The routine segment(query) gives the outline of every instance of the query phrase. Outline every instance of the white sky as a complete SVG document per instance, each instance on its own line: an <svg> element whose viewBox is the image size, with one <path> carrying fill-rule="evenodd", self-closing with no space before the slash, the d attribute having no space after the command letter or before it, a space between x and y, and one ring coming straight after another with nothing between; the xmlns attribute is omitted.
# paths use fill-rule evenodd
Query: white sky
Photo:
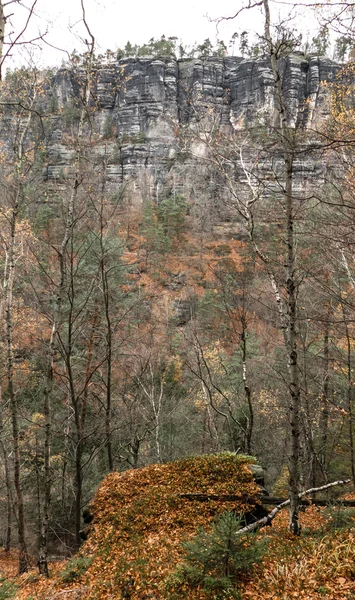
<svg viewBox="0 0 355 600"><path fill-rule="evenodd" d="M88 22L96 38L99 51L104 51L109 48L114 50L125 45L128 40L134 43L143 44L153 37L158 39L164 33L166 37L176 36L186 44L200 43L208 36L214 44L218 37L228 43L233 33L245 29L253 30L262 23L259 10L247 11L238 22L230 21L221 24L217 33L216 24L209 21L208 17L231 16L241 7L241 0L153 0L85 0ZM86 36L81 21L81 0L37 0L36 17L32 21L29 35L34 36L39 31L48 30L47 40L52 44L70 52L75 48L81 52L80 40L74 34ZM64 56L47 47L41 52L41 63L45 65L58 64ZM15 31L25 19L25 11L14 4L11 11L15 13L12 19ZM32 0L22 0L25 4L30 5ZM299 27L300 18L297 23Z"/></svg>

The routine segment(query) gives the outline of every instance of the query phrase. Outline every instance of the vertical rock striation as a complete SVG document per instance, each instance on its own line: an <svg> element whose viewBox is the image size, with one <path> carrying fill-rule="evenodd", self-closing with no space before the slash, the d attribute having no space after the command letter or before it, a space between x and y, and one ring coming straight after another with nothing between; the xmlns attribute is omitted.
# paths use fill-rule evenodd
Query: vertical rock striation
<svg viewBox="0 0 355 600"><path fill-rule="evenodd" d="M208 115L218 115L219 127L238 131L255 125L272 126L275 115L273 80L270 63L266 58L244 59L239 57L184 59L178 61L171 57L153 58L152 57L126 59L98 67L92 96L94 129L99 137L98 147L108 149L107 173L112 186L118 186L124 182L131 182L138 197L142 200L149 198L158 200L173 189L184 193L189 180L187 173L192 162L181 152L183 135L208 124ZM313 130L327 114L328 107L322 83L333 79L339 66L328 59L316 57L306 58L303 53L295 53L282 61L283 85L288 104L289 125ZM53 78L52 90L56 105L62 112L62 118L53 117L52 137L48 142L49 163L46 173L47 179L56 179L70 173L72 151L64 141L65 117L75 110L80 94L80 75L67 69L60 69Z"/></svg>

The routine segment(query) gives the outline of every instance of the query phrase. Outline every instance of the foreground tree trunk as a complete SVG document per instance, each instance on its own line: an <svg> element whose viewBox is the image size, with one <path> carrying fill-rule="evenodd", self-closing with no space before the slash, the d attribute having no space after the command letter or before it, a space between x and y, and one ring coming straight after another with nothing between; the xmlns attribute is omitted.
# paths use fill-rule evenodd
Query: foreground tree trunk
<svg viewBox="0 0 355 600"><path fill-rule="evenodd" d="M330 363L329 340L330 334L329 311L328 312L325 327L323 342L324 363L323 384L321 399L321 405L319 419L319 433L320 439L319 441L320 445L319 452L319 462L322 474L326 483L327 473L327 457L328 435L329 409L329 369Z"/></svg>
<svg viewBox="0 0 355 600"><path fill-rule="evenodd" d="M16 158L15 173L12 190L8 190L13 197L9 220L10 230L9 239L6 249L6 259L4 283L5 299L5 329L6 351L6 371L12 428L14 465L14 481L17 504L17 518L19 557L19 574L28 571L28 558L25 539L25 528L24 505L21 476L21 461L20 450L18 401L15 386L14 356L13 345L13 295L16 263L22 255L15 256L17 230L22 200L24 196L24 180L29 168L26 164L25 149L25 140L31 124L32 114L32 107L36 98L36 89L22 130L14 149ZM20 122L23 115L19 113L18 118Z"/></svg>
<svg viewBox="0 0 355 600"><path fill-rule="evenodd" d="M6 533L3 546L5 552L9 552L11 547L12 523L12 512L11 489L11 484L9 466L8 458L5 446L1 440L1 446L4 459L5 476L6 492Z"/></svg>
<svg viewBox="0 0 355 600"><path fill-rule="evenodd" d="M54 317L49 346L49 354L44 392L44 431L45 435L44 446L44 480L43 503L43 515L41 523L40 535L38 564L39 572L49 578L48 563L48 538L50 518L51 488L50 451L52 433L51 416L51 399L54 376L55 340L58 322L57 316ZM57 310L59 314L61 298L61 294L58 294L57 301Z"/></svg>
<svg viewBox="0 0 355 600"><path fill-rule="evenodd" d="M5 14L5 11L11 11L11 5L23 4L18 0L0 0L0 82L3 78L4 70L4 63L7 58L12 56L14 48L25 44L29 45L44 38L45 34L41 34L41 33L25 42L23 39L24 34L28 31L30 23L35 14L35 10L38 0L32 0L31 4L26 6L27 10L27 16L24 25L20 26L19 30L10 32L7 36L7 42L5 47L5 36L7 29L7 24L8 20L14 13Z"/></svg>
<svg viewBox="0 0 355 600"><path fill-rule="evenodd" d="M82 17L88 38L87 45L87 61L85 69L85 78L83 83L82 106L80 112L76 142L76 152L74 166L74 173L72 187L67 209L66 231L61 250L60 263L61 278L63 279L63 288L66 283L69 308L66 324L67 331L66 338L66 345L61 342L63 352L65 359L65 367L68 384L68 392L74 414L76 441L74 456L75 470L74 490L75 500L75 542L76 548L80 547L81 541L80 533L81 527L82 491L83 476L82 469L82 460L85 441L84 440L85 416L86 412L84 399L84 406L80 406L80 393L76 394L76 378L73 369L73 330L75 318L74 307L76 300L76 289L74 284L75 272L74 246L75 208L78 196L78 192L82 182L82 167L84 132L84 123L89 114L89 104L91 92L92 71L95 45L95 39L87 23L84 0L81 0ZM86 377L83 391L85 396L91 378ZM92 360L89 356L88 363ZM69 244L69 253L67 250Z"/></svg>
<svg viewBox="0 0 355 600"><path fill-rule="evenodd" d="M8 249L7 266L5 317L6 360L7 381L11 415L14 459L14 481L16 493L17 503L18 544L19 552L19 573L22 574L28 570L28 559L25 540L24 502L23 497L21 475L21 465L19 439L19 423L17 399L14 386L14 364L13 341L13 291L15 271L15 238L19 207L19 191L18 189L11 213L10 230L10 240Z"/></svg>
<svg viewBox="0 0 355 600"><path fill-rule="evenodd" d="M105 237L105 228L107 228L107 222L105 218L104 212L107 175L107 156L106 149L102 169L102 180L99 209L98 213L100 232L100 271L103 303L106 326L105 340L106 352L106 380L105 384L106 390L105 423L105 431L106 441L105 443L107 455L107 465L110 472L114 471L114 461L113 457L111 429L112 407L112 378L113 356L113 328L111 316L110 286L109 281L109 270L106 264Z"/></svg>
<svg viewBox="0 0 355 600"><path fill-rule="evenodd" d="M243 309L243 313L241 317L241 325L242 327L241 336L242 364L242 374L243 384L247 407L249 412L245 436L246 453L251 456L252 452L252 439L254 423L254 414L251 389L249 385L247 374L247 325L246 314Z"/></svg>
<svg viewBox="0 0 355 600"><path fill-rule="evenodd" d="M283 153L284 168L285 232L286 254L285 260L286 290L285 337L288 359L290 406L289 408L290 436L289 475L290 513L289 530L296 535L300 535L299 510L300 476L300 436L301 430L300 407L300 390L297 345L297 293L295 252L293 190L293 164L295 148L295 133L288 127L286 106L282 86L282 82L277 53L271 34L271 25L269 1L263 0L265 23L265 39L268 47L274 81L278 118L277 129L280 136L280 142Z"/></svg>
<svg viewBox="0 0 355 600"><path fill-rule="evenodd" d="M341 302L345 330L346 344L346 361L347 383L347 396L348 428L349 439L350 459L351 471L353 483L355 486L355 447L353 427L353 393L352 360L352 341L349 329L349 320L345 313L345 307L343 302Z"/></svg>

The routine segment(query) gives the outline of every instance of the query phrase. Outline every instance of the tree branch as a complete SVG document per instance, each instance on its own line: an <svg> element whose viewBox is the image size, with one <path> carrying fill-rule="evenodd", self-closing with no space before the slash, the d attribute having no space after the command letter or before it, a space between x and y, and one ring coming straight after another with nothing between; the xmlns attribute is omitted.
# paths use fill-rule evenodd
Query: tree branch
<svg viewBox="0 0 355 600"><path fill-rule="evenodd" d="M269 525L271 522L282 509L290 505L290 498L280 504L271 511L267 517L264 517L256 522L249 525L239 530L236 534L237 536L245 534L255 530L262 527ZM323 491L340 485L345 485L352 482L350 478L345 480L340 480L315 488L311 488L300 493L298 496L299 500L305 496L313 494L317 492Z"/></svg>

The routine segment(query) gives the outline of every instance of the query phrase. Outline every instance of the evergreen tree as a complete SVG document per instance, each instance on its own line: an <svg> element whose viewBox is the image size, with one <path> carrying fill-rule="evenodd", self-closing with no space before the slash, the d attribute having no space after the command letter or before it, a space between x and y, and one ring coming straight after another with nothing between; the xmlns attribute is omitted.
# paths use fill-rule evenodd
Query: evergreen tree
<svg viewBox="0 0 355 600"><path fill-rule="evenodd" d="M212 594L214 598L224 597L227 591L230 598L239 598L237 587L239 575L246 573L261 557L263 552L263 543L252 541L245 536L237 535L240 528L240 522L233 512L224 512L216 518L212 525L212 531L200 530L194 539L183 544L186 555L185 560L178 568L176 572L176 582L185 583L197 587L202 586L203 590Z"/></svg>

